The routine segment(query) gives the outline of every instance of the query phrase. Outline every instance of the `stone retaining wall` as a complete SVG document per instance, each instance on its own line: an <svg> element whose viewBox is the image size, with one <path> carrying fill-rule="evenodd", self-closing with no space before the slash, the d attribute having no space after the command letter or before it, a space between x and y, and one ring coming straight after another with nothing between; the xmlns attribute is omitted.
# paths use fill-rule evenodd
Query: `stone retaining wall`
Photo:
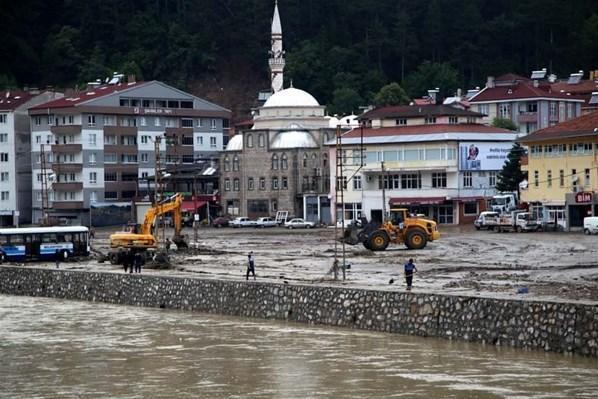
<svg viewBox="0 0 598 399"><path fill-rule="evenodd" d="M168 308L231 315L294 321L422 336L430 336L549 351L574 353L598 357L598 306L578 304L496 299L416 293L393 292L331 287L211 280L188 278L57 270L2 266L0 270L0 294L38 296L103 302L116 304Z"/></svg>

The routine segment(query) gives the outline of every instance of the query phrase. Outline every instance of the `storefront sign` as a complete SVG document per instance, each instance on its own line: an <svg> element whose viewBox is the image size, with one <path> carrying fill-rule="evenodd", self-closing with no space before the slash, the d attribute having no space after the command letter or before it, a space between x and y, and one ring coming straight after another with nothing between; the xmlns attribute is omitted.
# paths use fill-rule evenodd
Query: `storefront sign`
<svg viewBox="0 0 598 399"><path fill-rule="evenodd" d="M575 202L578 203L591 203L593 198L593 193L591 192L578 192L575 196Z"/></svg>

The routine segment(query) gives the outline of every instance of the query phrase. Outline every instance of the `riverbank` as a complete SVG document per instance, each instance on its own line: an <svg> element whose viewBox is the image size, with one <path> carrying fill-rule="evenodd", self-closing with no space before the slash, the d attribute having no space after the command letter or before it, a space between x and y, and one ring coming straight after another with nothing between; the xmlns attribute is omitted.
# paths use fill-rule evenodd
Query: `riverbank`
<svg viewBox="0 0 598 399"><path fill-rule="evenodd" d="M282 320L430 337L436 337L497 345L598 357L598 306L592 304L489 298L431 293L410 293L330 286L320 286L266 282L245 282L185 277L125 274L12 266L0 266L0 294L36 296L103 302L115 304L166 308L229 315Z"/></svg>

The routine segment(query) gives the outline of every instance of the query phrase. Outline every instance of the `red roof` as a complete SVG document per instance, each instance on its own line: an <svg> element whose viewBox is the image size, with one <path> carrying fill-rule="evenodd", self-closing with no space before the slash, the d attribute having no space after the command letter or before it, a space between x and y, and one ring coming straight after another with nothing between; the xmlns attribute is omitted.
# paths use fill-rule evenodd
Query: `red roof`
<svg viewBox="0 0 598 399"><path fill-rule="evenodd" d="M510 130L479 124L430 124L426 125L400 126L393 127L373 128L363 128L364 137L390 136L403 135L435 134L442 133L516 133ZM347 138L360 137L361 133L361 128L356 128L343 135L343 138Z"/></svg>
<svg viewBox="0 0 598 399"><path fill-rule="evenodd" d="M447 105L415 105L393 106L380 107L367 112L359 117L360 120L367 119L381 118L412 117L443 116L465 116L482 117L482 114Z"/></svg>
<svg viewBox="0 0 598 399"><path fill-rule="evenodd" d="M183 211L194 211L201 208L206 205L207 201L201 201L185 200L187 201L183 201L182 206L183 207L181 207Z"/></svg>
<svg viewBox="0 0 598 399"><path fill-rule="evenodd" d="M550 98L583 101L583 98L581 98L552 90L549 85L541 85L537 87L528 82L520 81L512 85L492 87L492 88L487 87L474 96L469 101L472 103L491 101L511 100L531 98Z"/></svg>
<svg viewBox="0 0 598 399"><path fill-rule="evenodd" d="M523 143L537 141L588 136L598 137L598 110L558 124L553 126L538 130L518 140Z"/></svg>
<svg viewBox="0 0 598 399"><path fill-rule="evenodd" d="M105 85L92 89L80 92L67 97L66 96L62 98L38 105L31 108L32 110L54 108L65 108L79 105L87 101L99 98L136 87L146 84L148 82L134 82L130 83L121 83L114 85Z"/></svg>
<svg viewBox="0 0 598 399"><path fill-rule="evenodd" d="M576 84L570 84L565 81L557 82L551 85L552 91L555 92L562 92L576 94L590 94L598 91L598 82L591 80L583 80Z"/></svg>
<svg viewBox="0 0 598 399"><path fill-rule="evenodd" d="M495 78L495 82L506 82L525 81L529 81L532 79L516 74L512 73L509 73L502 75Z"/></svg>
<svg viewBox="0 0 598 399"><path fill-rule="evenodd" d="M5 90L0 92L0 110L9 111L14 110L37 95L32 94L29 92L17 90Z"/></svg>

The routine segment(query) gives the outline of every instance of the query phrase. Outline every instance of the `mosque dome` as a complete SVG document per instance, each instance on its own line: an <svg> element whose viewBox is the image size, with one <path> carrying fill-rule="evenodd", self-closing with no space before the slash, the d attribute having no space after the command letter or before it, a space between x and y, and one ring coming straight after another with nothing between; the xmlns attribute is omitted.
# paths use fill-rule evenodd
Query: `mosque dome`
<svg viewBox="0 0 598 399"><path fill-rule="evenodd" d="M230 138L225 150L228 151L241 151L243 148L243 137L241 134L237 134Z"/></svg>
<svg viewBox="0 0 598 399"><path fill-rule="evenodd" d="M272 94L262 107L312 107L319 106L318 102L312 95L305 91L291 87Z"/></svg>
<svg viewBox="0 0 598 399"><path fill-rule="evenodd" d="M305 131L291 130L287 131L282 131L277 134L274 139L270 147L272 149L280 149L303 148L317 148L318 145L310 133Z"/></svg>

